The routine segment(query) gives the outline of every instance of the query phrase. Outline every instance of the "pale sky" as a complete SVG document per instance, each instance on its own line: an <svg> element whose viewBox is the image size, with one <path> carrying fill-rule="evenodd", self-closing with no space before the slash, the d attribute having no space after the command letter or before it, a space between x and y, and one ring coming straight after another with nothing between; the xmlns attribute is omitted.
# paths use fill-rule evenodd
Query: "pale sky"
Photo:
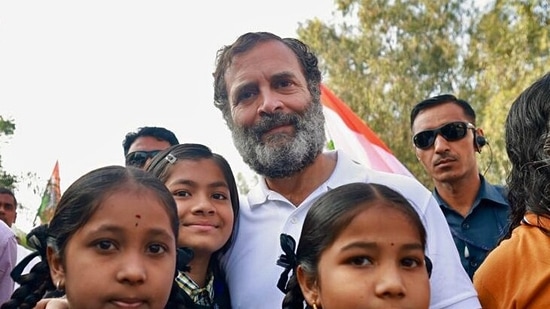
<svg viewBox="0 0 550 309"><path fill-rule="evenodd" d="M251 31L269 31L284 37L294 37L299 24L315 17L331 22L335 6L332 0L297 0L261 1L256 0L138 1L97 0L93 1L0 1L0 115L15 122L16 130L12 138L0 138L0 153L4 170L11 174L22 175L31 172L36 173L35 184L43 190L57 159L59 163L62 192L81 175L100 166L124 163L122 141L125 134L142 126L163 126L173 131L181 142L197 142L205 144L228 159L235 172L250 173L235 149L220 112L213 105L212 74L216 52L220 47L231 43L241 34ZM30 214L19 213L16 227L28 231L40 202L40 194L34 194L21 183L16 193L19 203L31 209Z"/></svg>

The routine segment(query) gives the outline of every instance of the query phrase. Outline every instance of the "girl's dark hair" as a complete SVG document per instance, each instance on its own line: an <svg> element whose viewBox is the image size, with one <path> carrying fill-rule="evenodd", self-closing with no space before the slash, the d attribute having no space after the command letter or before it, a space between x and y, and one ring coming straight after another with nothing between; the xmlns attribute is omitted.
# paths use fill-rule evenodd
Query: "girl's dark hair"
<svg viewBox="0 0 550 309"><path fill-rule="evenodd" d="M36 249L42 260L35 265L28 274L20 276L13 276L15 281L21 286L12 294L12 298L1 306L2 309L11 308L33 308L41 298L56 290L50 276L50 270L47 263L46 248L51 246L62 260L66 258L64 254L68 242L77 230L85 225L105 199L116 192L130 188L136 188L140 190L147 190L155 194L169 215L171 228L176 238L178 234L178 220L176 204L172 196L163 183L151 175L137 168L117 166L106 166L92 171L82 176L69 186L62 196L56 208L49 225L38 226L27 235L28 243Z"/></svg>
<svg viewBox="0 0 550 309"><path fill-rule="evenodd" d="M511 209L510 218L510 227L503 239L509 238L514 228L518 226L527 211L542 216L550 216L550 77L550 73L547 73L521 93L511 106L505 122L505 137L506 149L512 168L507 178L508 192L508 198Z"/></svg>
<svg viewBox="0 0 550 309"><path fill-rule="evenodd" d="M238 188L231 167L224 157L216 153L213 153L210 148L202 144L188 143L175 145L162 151L155 156L146 168L146 171L152 174L165 183L171 173L171 168L173 164L180 160L196 160L206 159L213 160L221 170L227 183L230 194L230 199L233 211L234 221L232 235L224 246L211 256L217 259L219 255L225 253L230 247L233 237L239 211L239 197Z"/></svg>
<svg viewBox="0 0 550 309"><path fill-rule="evenodd" d="M406 215L410 222L417 227L422 246L426 248L426 230L418 214L410 202L399 193L384 185L369 183L350 183L331 190L324 194L312 205L307 214L304 223L296 253L296 265L301 265L309 277L316 277L318 263L322 252L336 240L341 233L359 213L379 203L384 203L384 207L390 207L399 211ZM305 300L297 280L295 271L290 278L286 287L286 294L283 301L283 309L303 309ZM305 307L310 309L309 305Z"/></svg>

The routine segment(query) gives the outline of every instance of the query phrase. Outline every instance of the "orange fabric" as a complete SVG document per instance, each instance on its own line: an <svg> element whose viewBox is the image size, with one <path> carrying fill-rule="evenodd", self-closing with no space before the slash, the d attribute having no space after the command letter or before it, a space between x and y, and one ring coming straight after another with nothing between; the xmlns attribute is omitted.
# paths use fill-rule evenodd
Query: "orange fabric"
<svg viewBox="0 0 550 309"><path fill-rule="evenodd" d="M483 309L528 308L550 308L550 236L545 234L535 225L539 224L547 229L550 227L550 219L529 214L525 217L532 225L522 224L513 231L511 238L504 241L492 251L474 275L473 281L479 297Z"/></svg>

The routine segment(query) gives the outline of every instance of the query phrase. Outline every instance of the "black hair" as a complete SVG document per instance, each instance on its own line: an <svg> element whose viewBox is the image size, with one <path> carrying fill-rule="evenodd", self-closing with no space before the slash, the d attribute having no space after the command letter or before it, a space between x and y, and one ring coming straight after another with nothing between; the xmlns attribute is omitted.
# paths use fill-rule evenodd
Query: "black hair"
<svg viewBox="0 0 550 309"><path fill-rule="evenodd" d="M262 42L273 41L277 41L284 44L293 51L296 56L308 85L309 92L312 96L314 102L320 102L320 96L321 92L320 87L322 75L318 67L318 60L308 45L297 39L291 38L282 38L272 33L266 32L250 32L242 35L231 45L225 46L218 50L216 57L216 68L213 74L214 78L214 105L221 110L223 116L229 128L233 128L233 122L231 116L228 95L226 86L225 73L230 67L234 58L238 55L249 51Z"/></svg>
<svg viewBox="0 0 550 309"><path fill-rule="evenodd" d="M322 252L335 241L356 215L378 203L384 203L384 207L390 207L399 211L406 215L410 222L417 228L422 246L425 251L427 234L419 215L409 201L399 193L384 185L371 183L349 183L328 191L315 201L306 215L296 252L296 266L301 265L308 277L316 277L318 272L318 265ZM295 269L288 282L282 308L287 309L303 309L305 300L297 279ZM308 304L305 308L311 308Z"/></svg>
<svg viewBox="0 0 550 309"><path fill-rule="evenodd" d="M476 124L476 115L474 110L468 102L464 100L456 98L454 95L448 94L444 94L435 96L422 101L416 104L411 111L410 118L410 127L412 128L414 121L418 115L422 110L437 106L448 103L452 103L457 105L461 107L471 123L475 126Z"/></svg>
<svg viewBox="0 0 550 309"><path fill-rule="evenodd" d="M125 157L128 153L130 148L137 138L146 136L155 138L158 140L167 142L171 145L180 144L175 134L171 131L165 128L161 127L154 127L144 126L146 127L141 127L135 132L130 132L126 134L124 139L122 143Z"/></svg>
<svg viewBox="0 0 550 309"><path fill-rule="evenodd" d="M516 99L511 106L505 122L505 141L507 154L511 163L511 170L507 177L508 198L511 209L510 218L510 227L504 239L509 238L513 229L519 225L526 212L528 211L540 216L550 217L550 77L550 73L547 73L523 91Z"/></svg>
<svg viewBox="0 0 550 309"><path fill-rule="evenodd" d="M6 187L0 187L0 194L7 194L11 196L14 200L14 207L17 208L17 200L13 192L13 191Z"/></svg>
<svg viewBox="0 0 550 309"><path fill-rule="evenodd" d="M51 247L62 260L66 258L64 253L68 242L74 233L85 225L104 200L112 193L130 187L134 187L154 193L165 209L170 219L170 227L177 239L178 232L178 220L176 204L171 194L164 185L155 177L137 168L117 166L106 166L91 171L82 176L69 186L59 201L49 225L42 225L35 228L27 235L28 243L37 250L33 255L40 255L41 259L31 270L28 274L12 273L14 280L21 285L12 295L11 299L0 307L4 309L13 308L33 308L41 298L48 295L56 290L50 275L50 268L48 264L46 255L47 247ZM177 290L173 287L168 304L173 304ZM17 265L16 268L23 269L25 265ZM173 285L177 285L174 280ZM176 306L166 308L176 308Z"/></svg>

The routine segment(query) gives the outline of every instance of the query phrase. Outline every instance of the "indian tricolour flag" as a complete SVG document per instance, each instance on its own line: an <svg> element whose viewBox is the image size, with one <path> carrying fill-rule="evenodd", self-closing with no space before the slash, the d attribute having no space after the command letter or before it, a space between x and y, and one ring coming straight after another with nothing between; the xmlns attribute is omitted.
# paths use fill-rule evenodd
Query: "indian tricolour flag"
<svg viewBox="0 0 550 309"><path fill-rule="evenodd" d="M342 149L355 160L373 169L388 172L401 174L414 177L410 171L393 155L391 151L377 136L360 117L359 117L342 101L324 85L321 85L321 99L323 106L323 110L326 120L326 129L328 138L335 149Z"/></svg>
<svg viewBox="0 0 550 309"><path fill-rule="evenodd" d="M45 224L49 222L53 216L56 207L61 197L60 184L59 165L57 160L42 196L41 203L37 212L35 219L40 217L41 224Z"/></svg>

